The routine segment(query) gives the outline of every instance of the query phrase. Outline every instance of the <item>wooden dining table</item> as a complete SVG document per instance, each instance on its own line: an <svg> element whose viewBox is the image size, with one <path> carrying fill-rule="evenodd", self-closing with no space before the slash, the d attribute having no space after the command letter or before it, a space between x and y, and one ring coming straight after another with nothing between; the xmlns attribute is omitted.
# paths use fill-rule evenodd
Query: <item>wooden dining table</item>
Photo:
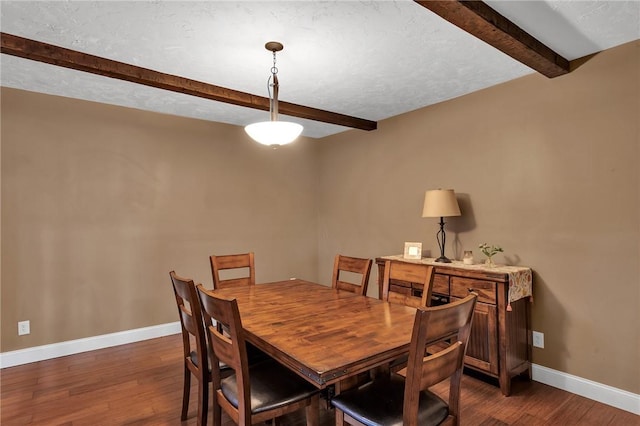
<svg viewBox="0 0 640 426"><path fill-rule="evenodd" d="M320 389L336 383L339 392L339 384L359 374L385 365L408 352L416 309L363 296L298 279L215 290L215 293L237 299L242 323L248 341Z"/></svg>

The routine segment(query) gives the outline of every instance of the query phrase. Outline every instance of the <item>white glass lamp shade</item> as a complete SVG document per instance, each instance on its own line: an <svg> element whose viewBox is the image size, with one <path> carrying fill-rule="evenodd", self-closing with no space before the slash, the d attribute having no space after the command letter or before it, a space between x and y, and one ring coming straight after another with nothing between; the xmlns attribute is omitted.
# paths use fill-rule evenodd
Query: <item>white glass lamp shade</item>
<svg viewBox="0 0 640 426"><path fill-rule="evenodd" d="M430 190L426 191L423 209L422 217L439 217L460 216L461 212L453 189L438 189L436 190Z"/></svg>
<svg viewBox="0 0 640 426"><path fill-rule="evenodd" d="M297 123L280 121L266 121L250 124L245 126L245 130L248 135L257 142L264 145L285 145L294 141L301 133L303 129L303 126Z"/></svg>

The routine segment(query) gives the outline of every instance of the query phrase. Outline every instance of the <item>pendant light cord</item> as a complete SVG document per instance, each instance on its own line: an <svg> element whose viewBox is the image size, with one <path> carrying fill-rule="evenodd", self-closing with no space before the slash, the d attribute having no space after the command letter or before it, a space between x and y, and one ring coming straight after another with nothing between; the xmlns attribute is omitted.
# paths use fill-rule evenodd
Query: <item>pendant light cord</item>
<svg viewBox="0 0 640 426"><path fill-rule="evenodd" d="M276 65L276 52L277 51L273 50L273 65L271 69L271 74L268 79L267 83L267 87L269 99L269 109L270 113L271 121L277 121L278 115L278 93L279 85L277 77L278 69ZM273 87L273 94L272 96L271 87ZM273 84L271 82L273 78Z"/></svg>

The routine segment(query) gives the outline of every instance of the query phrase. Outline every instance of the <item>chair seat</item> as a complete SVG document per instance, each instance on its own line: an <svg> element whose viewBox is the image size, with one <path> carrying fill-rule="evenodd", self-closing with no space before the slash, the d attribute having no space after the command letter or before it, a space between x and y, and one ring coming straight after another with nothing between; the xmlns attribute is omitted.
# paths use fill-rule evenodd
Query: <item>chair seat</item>
<svg viewBox="0 0 640 426"><path fill-rule="evenodd" d="M405 381L402 377L392 373L389 377L377 378L373 381L353 390L349 390L334 397L331 401L332 405L363 424L370 426L384 425L389 426L403 426L403 402ZM448 406L440 397L428 391L421 391L420 396L418 418L418 425L438 425L448 416Z"/></svg>
<svg viewBox="0 0 640 426"><path fill-rule="evenodd" d="M289 370L273 360L269 360L253 365L249 368L251 399L251 412L255 414L288 405L288 404L308 398L317 392L316 388ZM221 381L221 391L231 404L237 408L238 402L236 375L234 374Z"/></svg>
<svg viewBox="0 0 640 426"><path fill-rule="evenodd" d="M197 367L199 367L199 364L198 355L196 351L192 351L190 354L190 359L193 364Z"/></svg>

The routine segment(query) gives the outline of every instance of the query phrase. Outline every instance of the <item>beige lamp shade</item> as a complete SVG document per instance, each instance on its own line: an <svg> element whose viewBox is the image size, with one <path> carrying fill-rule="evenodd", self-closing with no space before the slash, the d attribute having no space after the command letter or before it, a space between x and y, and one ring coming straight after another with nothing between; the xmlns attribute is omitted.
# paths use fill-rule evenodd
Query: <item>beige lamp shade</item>
<svg viewBox="0 0 640 426"><path fill-rule="evenodd" d="M430 190L426 191L423 209L422 217L441 217L460 216L461 212L453 189L438 189L436 190Z"/></svg>

